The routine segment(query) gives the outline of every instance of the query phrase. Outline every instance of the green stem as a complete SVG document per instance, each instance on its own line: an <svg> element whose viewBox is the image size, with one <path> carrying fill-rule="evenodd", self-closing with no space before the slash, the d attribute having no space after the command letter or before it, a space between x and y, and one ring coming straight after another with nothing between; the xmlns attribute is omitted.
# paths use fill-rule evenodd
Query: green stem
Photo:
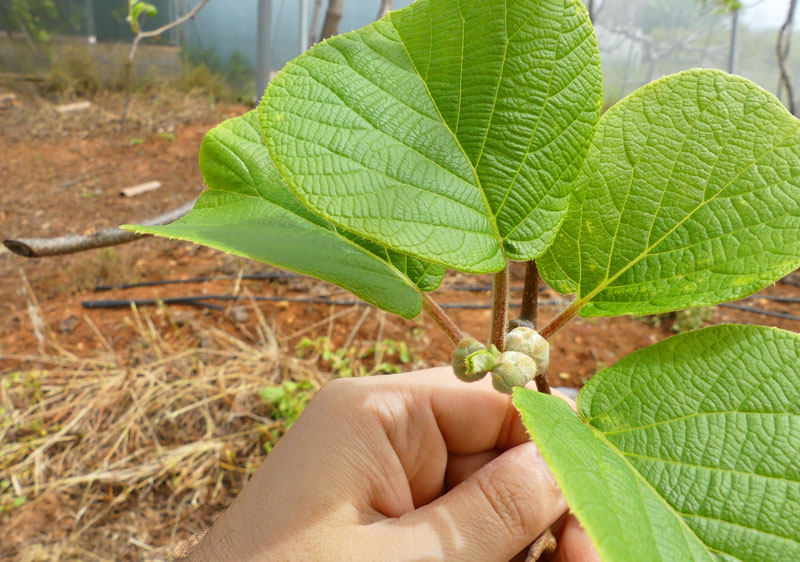
<svg viewBox="0 0 800 562"><path fill-rule="evenodd" d="M490 343L495 345L499 351L503 351L505 344L505 337L508 325L508 283L509 277L508 266L495 274L493 286L493 300L492 319Z"/></svg>
<svg viewBox="0 0 800 562"><path fill-rule="evenodd" d="M467 336L460 330L456 324L429 294L422 292L423 309L434 321L450 339L453 344L457 344Z"/></svg>

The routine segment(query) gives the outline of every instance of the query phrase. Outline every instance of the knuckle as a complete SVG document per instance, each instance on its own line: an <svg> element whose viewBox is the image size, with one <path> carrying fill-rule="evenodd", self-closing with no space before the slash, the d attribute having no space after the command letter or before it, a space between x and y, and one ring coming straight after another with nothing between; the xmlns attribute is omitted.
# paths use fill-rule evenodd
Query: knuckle
<svg viewBox="0 0 800 562"><path fill-rule="evenodd" d="M352 413L363 410L368 401L372 388L371 377L341 378L330 380L323 385L317 393L315 399L320 404L342 413L348 412Z"/></svg>
<svg viewBox="0 0 800 562"><path fill-rule="evenodd" d="M354 394L361 392L361 385L360 383L362 379L358 378L337 378L329 380L323 384L318 394L327 397L333 396L338 399L350 397Z"/></svg>
<svg viewBox="0 0 800 562"><path fill-rule="evenodd" d="M527 537L534 533L532 518L528 515L531 511L530 494L525 485L518 482L513 481L500 471L490 470L477 476L477 484L482 494L485 498L501 528L511 537Z"/></svg>

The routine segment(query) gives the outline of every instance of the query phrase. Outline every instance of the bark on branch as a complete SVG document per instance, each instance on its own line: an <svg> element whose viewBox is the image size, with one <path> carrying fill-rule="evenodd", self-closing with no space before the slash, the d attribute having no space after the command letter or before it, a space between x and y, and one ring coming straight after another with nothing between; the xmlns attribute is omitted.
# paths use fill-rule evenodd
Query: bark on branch
<svg viewBox="0 0 800 562"><path fill-rule="evenodd" d="M780 74L779 81L778 96L784 88L787 95L787 109L794 115L796 115L795 111L794 96L790 78L786 65L790 49L791 31L793 23L797 0L790 0L789 8L786 19L780 29L778 35L776 46L776 52Z"/></svg>
<svg viewBox="0 0 800 562"><path fill-rule="evenodd" d="M309 30L309 43L306 48L312 47L318 40L319 24L322 5L322 0L315 0L313 8L311 22Z"/></svg>
<svg viewBox="0 0 800 562"><path fill-rule="evenodd" d="M394 0L381 0L381 2L376 19L377 20L382 18L392 9Z"/></svg>
<svg viewBox="0 0 800 562"><path fill-rule="evenodd" d="M144 39L158 36L169 30L174 28L194 18L196 15L210 0L201 0L192 9L183 16L154 30L148 31L139 30L134 37L125 65L125 88L126 90L123 111L120 120L120 127L124 132L124 124L126 119L130 101L133 63L136 51L140 42Z"/></svg>
<svg viewBox="0 0 800 562"><path fill-rule="evenodd" d="M344 0L329 0L328 8L326 14L321 33L320 40L321 41L339 33L339 24L343 14L343 8Z"/></svg>
<svg viewBox="0 0 800 562"><path fill-rule="evenodd" d="M87 235L81 235L71 234L59 237L49 238L25 238L4 240L4 245L13 252L24 257L44 257L74 253L92 249L116 245L136 240L149 235L133 233L116 228L109 228ZM161 225L170 223L187 214L193 206L195 201L193 200L177 208L157 216L140 222L144 225Z"/></svg>

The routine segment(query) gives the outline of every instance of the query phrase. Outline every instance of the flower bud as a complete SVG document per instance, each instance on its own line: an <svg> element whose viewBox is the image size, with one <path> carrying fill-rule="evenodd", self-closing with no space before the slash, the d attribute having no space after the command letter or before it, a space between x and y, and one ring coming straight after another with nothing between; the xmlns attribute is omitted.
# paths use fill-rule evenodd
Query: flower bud
<svg viewBox="0 0 800 562"><path fill-rule="evenodd" d="M537 366L538 374L544 373L549 368L549 362L550 346L546 339L541 336L537 331L526 327L518 327L507 334L506 339L505 350L523 353L533 359Z"/></svg>
<svg viewBox="0 0 800 562"><path fill-rule="evenodd" d="M491 367L482 365L484 362L475 356L489 353L485 346L473 337L467 337L460 341L454 350L452 356L452 361L453 371L459 379L468 382L472 382L482 379Z"/></svg>
<svg viewBox="0 0 800 562"><path fill-rule="evenodd" d="M500 355L497 363L492 369L492 382L495 389L504 393L510 394L514 386L523 386L529 381L533 379L537 371L537 366L534 360L526 354L515 351L506 351Z"/></svg>

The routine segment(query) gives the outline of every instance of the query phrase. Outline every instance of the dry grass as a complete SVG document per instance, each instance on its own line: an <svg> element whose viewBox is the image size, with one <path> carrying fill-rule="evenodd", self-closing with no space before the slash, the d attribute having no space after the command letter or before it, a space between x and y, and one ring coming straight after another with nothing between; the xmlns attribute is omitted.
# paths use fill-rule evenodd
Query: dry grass
<svg viewBox="0 0 800 562"><path fill-rule="evenodd" d="M59 115L54 108L58 104L84 100L85 98L68 94L46 97L28 84L0 79L0 92L13 92L17 94L17 101L0 109L0 136L8 142L24 142L33 139L51 139L55 137L78 135L86 136L108 131L117 133L124 100L124 93L104 89L90 98L92 105L90 109ZM165 84L155 85L151 91L133 93L125 129L126 138L163 131L171 131L181 124L208 122L220 119L220 107L207 93L196 89L188 92L181 91L173 85Z"/></svg>
<svg viewBox="0 0 800 562"><path fill-rule="evenodd" d="M82 359L66 351L50 340L33 356L0 356L0 360L25 361L26 370L3 374L0 382L0 559L26 561L51 560L165 560L182 541L205 528L238 491L262 458L265 444L281 432L283 420L274 420L257 392L266 385L292 380L309 381L315 389L327 375L320 374L313 361L300 359L280 349L286 346L260 314L252 341L240 340L221 330L188 323L159 333L147 311L133 311L130 318L138 337L125 353L115 352L97 329L96 335L104 349Z"/></svg>

